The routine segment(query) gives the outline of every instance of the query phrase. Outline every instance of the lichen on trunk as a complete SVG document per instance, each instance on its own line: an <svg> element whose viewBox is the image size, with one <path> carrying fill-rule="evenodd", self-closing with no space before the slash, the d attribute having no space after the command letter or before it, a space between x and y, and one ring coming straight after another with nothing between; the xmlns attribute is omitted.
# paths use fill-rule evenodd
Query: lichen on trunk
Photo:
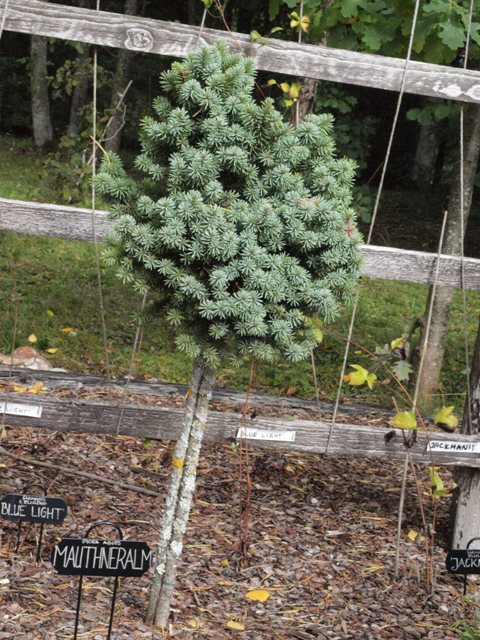
<svg viewBox="0 0 480 640"><path fill-rule="evenodd" d="M442 253L448 255L460 255L462 251L462 232L465 233L470 211L480 150L480 107L474 104L470 104L465 107L464 128L466 135L464 154L463 180L460 173L460 159L457 165L457 175L451 187L448 205L448 216ZM433 304L432 322L430 326L428 342L425 346L428 356L423 367L419 382L421 406L428 406L432 395L438 390L440 376L445 350L448 326L453 294L454 289L447 287L437 287ZM428 312L432 290L430 290L426 306Z"/></svg>
<svg viewBox="0 0 480 640"><path fill-rule="evenodd" d="M183 427L175 448L172 461L172 471L168 495L166 501L161 531L158 545L149 605L146 619L149 623L164 627L168 621L171 599L175 581L178 562L183 548L183 540L191 508L196 482L196 474L207 417L209 401L211 397L214 381L214 371L206 366L199 359L194 362L191 384L187 396Z"/></svg>

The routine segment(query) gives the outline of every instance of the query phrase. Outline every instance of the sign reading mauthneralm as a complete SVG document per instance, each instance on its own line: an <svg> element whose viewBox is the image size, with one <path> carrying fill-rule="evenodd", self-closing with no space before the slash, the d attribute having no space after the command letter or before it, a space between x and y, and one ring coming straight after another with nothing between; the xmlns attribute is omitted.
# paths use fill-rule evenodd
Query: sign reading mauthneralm
<svg viewBox="0 0 480 640"><path fill-rule="evenodd" d="M111 203L111 214L116 221L116 235L106 247L106 262L117 266L119 278L155 298L157 306L176 330L176 346L194 360L191 384L186 403L183 429L174 452L171 482L165 508L147 619L163 627L167 622L177 566L194 491L196 471L215 371L226 360L234 363L246 359L273 362L283 359L293 362L307 358L315 344L316 322L333 320L342 304L352 300L358 283L360 238L351 206L351 186L355 169L353 161L335 156L331 115L309 115L295 128L284 120L270 99L254 100L255 70L253 59L230 53L225 43L217 43L176 62L160 76L164 94L153 101L154 116L145 116L141 123L141 153L135 158L135 171L127 173L117 155L107 156L96 179L97 188Z"/></svg>

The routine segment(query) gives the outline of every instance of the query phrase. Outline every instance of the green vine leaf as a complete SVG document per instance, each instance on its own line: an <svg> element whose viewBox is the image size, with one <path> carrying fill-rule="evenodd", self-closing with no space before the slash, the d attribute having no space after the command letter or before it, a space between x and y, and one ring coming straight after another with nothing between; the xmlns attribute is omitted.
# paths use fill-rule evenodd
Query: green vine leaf
<svg viewBox="0 0 480 640"><path fill-rule="evenodd" d="M409 379L413 371L412 365L406 360L399 360L390 367L392 371L400 382L407 382Z"/></svg>
<svg viewBox="0 0 480 640"><path fill-rule="evenodd" d="M417 422L414 413L411 411L404 411L396 414L389 422L392 426L405 430L409 430L413 431L417 430Z"/></svg>
<svg viewBox="0 0 480 640"><path fill-rule="evenodd" d="M439 35L442 42L452 50L457 49L462 47L465 41L465 31L463 25L458 23L456 24L451 20L448 22L443 24L440 31Z"/></svg>
<svg viewBox="0 0 480 640"><path fill-rule="evenodd" d="M453 405L448 407L444 406L435 414L434 420L435 424L444 428L446 427L448 431L454 431L458 424L458 419L453 413L454 407Z"/></svg>
<svg viewBox="0 0 480 640"><path fill-rule="evenodd" d="M446 489L443 481L438 472L436 467L429 467L430 480L430 484L432 492L432 497L439 498L449 493L449 489Z"/></svg>
<svg viewBox="0 0 480 640"><path fill-rule="evenodd" d="M288 15L291 19L290 26L293 29L299 27L303 32L307 33L309 29L311 22L311 18L307 15L301 16L295 11L294 11Z"/></svg>
<svg viewBox="0 0 480 640"><path fill-rule="evenodd" d="M352 386L360 386L366 383L370 390L372 389L377 377L374 373L369 373L369 371L365 368L363 366L354 364L349 366L354 369L354 371L344 376L344 381L348 384Z"/></svg>

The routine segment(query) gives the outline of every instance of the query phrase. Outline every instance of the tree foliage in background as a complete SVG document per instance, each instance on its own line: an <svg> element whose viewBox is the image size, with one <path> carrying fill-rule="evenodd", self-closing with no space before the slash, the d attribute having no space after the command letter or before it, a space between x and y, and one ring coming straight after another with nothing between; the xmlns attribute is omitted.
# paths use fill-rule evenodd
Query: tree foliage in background
<svg viewBox="0 0 480 640"><path fill-rule="evenodd" d="M411 29L414 2L402 0L347 0L328 2L321 0L305 0L305 10L312 18L311 36L313 40L320 41L328 32L329 46L355 50L375 52L404 58ZM432 0L421 5L418 17L413 46L414 55L419 59L432 63L449 64L456 58L458 50L465 46L465 37L469 21L470 3L463 3L456 0ZM479 15L480 1L474 0L472 31L472 41L480 46L480 22L474 18ZM271 0L271 4L280 4L275 0Z"/></svg>

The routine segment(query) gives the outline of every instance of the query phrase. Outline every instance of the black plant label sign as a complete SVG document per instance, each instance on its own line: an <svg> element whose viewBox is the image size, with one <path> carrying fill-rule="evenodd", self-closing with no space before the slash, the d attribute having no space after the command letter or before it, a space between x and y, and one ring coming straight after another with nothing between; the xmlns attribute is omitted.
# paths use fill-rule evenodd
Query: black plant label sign
<svg viewBox="0 0 480 640"><path fill-rule="evenodd" d="M152 552L146 543L137 541L130 541L122 540L116 541L85 538L64 538L54 548L52 554L52 563L57 572L63 575L74 575L116 577L138 577L144 574L150 567L152 558Z"/></svg>
<svg viewBox="0 0 480 640"><path fill-rule="evenodd" d="M451 573L467 575L470 574L480 574L480 549L459 549L450 551L447 555L446 564L447 571Z"/></svg>
<svg viewBox="0 0 480 640"><path fill-rule="evenodd" d="M67 506L64 500L55 497L21 494L8 494L1 499L0 506L0 517L17 522L29 522L45 524L57 524L63 522L67 513Z"/></svg>

